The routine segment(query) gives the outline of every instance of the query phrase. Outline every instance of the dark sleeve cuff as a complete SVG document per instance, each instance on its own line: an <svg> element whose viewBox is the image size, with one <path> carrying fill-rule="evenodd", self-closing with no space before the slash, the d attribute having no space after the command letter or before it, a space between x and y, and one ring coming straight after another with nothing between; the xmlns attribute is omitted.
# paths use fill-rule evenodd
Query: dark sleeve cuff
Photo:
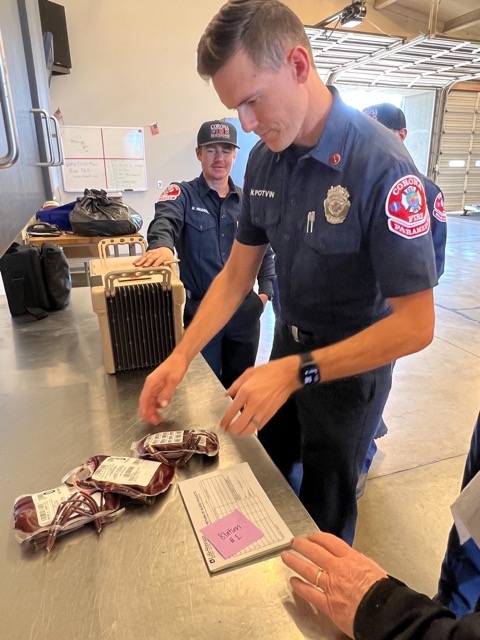
<svg viewBox="0 0 480 640"><path fill-rule="evenodd" d="M358 608L354 622L354 640L421 640L443 640L464 637L460 628L460 635L456 634L456 622L454 614L447 609L433 602L430 598L411 589L397 579L389 577L381 580L374 584L365 595Z"/></svg>
<svg viewBox="0 0 480 640"><path fill-rule="evenodd" d="M271 301L273 297L273 287L270 280L261 283L259 283L258 294L263 294L267 296L269 301Z"/></svg>
<svg viewBox="0 0 480 640"><path fill-rule="evenodd" d="M153 240L147 245L147 250L157 249L158 248L165 247L170 249L173 251L175 250L174 246L169 242L164 240Z"/></svg>

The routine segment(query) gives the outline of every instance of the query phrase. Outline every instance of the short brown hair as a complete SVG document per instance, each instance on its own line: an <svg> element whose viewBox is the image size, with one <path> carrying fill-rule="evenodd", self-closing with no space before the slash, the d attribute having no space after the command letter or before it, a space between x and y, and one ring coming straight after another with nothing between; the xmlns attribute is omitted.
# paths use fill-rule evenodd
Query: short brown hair
<svg viewBox="0 0 480 640"><path fill-rule="evenodd" d="M199 42L197 50L197 70L200 76L206 79L213 77L239 49L243 49L258 68L276 70L283 64L286 47L300 45L307 49L313 64L313 57L310 44L300 19L284 4L277 0L229 0L211 20Z"/></svg>

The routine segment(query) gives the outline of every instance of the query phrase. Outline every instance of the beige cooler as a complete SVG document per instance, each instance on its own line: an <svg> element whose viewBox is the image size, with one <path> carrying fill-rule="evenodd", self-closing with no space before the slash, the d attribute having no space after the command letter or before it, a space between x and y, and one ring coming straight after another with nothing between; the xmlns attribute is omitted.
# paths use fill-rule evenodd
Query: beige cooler
<svg viewBox="0 0 480 640"><path fill-rule="evenodd" d="M98 316L102 339L105 367L106 371L111 374L122 371L152 367L156 366L170 354L183 333L183 311L185 300L185 290L178 276L168 267L133 267L134 256L124 257L103 257L89 261L89 276L93 309Z"/></svg>

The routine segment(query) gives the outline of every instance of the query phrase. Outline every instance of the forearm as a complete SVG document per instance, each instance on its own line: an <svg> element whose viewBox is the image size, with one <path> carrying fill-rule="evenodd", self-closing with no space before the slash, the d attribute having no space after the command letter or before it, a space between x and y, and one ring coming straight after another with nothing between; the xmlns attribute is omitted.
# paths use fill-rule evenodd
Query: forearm
<svg viewBox="0 0 480 640"><path fill-rule="evenodd" d="M313 355L320 369L322 381L328 381L347 377L371 370L389 363L403 356L419 351L427 346L433 338L434 319L433 300L430 291L408 296L408 304L403 304L396 308L391 315L353 336L330 346L314 351Z"/></svg>
<svg viewBox="0 0 480 640"><path fill-rule="evenodd" d="M480 614L473 614L456 620L454 614L447 609L436 604L426 596L416 592L394 579L389 578L377 582L364 596L356 613L354 623L354 640L480 640Z"/></svg>

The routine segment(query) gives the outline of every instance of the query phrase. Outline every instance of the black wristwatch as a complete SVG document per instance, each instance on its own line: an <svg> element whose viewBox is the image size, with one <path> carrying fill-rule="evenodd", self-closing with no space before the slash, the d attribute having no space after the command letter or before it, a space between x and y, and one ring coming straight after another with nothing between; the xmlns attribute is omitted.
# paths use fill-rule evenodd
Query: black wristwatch
<svg viewBox="0 0 480 640"><path fill-rule="evenodd" d="M307 385L318 384L321 380L320 370L314 360L311 352L305 352L299 354L301 362L299 370L299 378L301 383L305 386Z"/></svg>

